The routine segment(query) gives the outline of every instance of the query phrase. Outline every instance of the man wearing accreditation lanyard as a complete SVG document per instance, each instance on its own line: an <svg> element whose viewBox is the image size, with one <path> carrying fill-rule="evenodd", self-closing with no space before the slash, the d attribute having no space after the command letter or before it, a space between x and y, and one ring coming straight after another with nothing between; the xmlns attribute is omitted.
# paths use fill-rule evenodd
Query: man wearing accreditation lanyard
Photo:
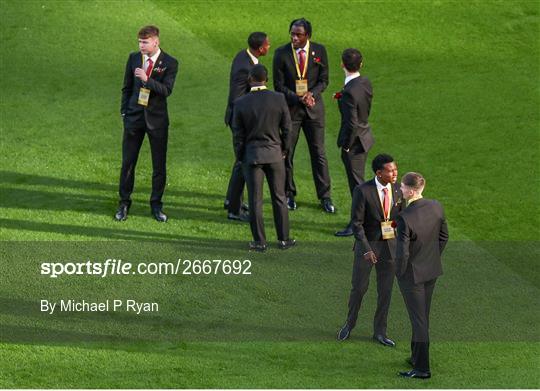
<svg viewBox="0 0 540 391"><path fill-rule="evenodd" d="M379 154L372 160L372 169L377 177L358 186L354 190L351 217L355 239L352 279L352 287L349 298L347 320L338 333L337 339L341 341L348 339L351 331L355 327L363 297L367 291L371 270L375 265L377 277L377 307L374 319L374 330L373 339L383 345L393 347L396 343L386 336L387 320L395 272L395 257L396 243L393 222L401 209L401 191L395 185L398 173L397 166L392 157L386 154Z"/></svg>
<svg viewBox="0 0 540 391"><path fill-rule="evenodd" d="M331 186L327 159L325 154L324 139L325 113L323 100L321 95L328 85L328 71L329 65L325 47L310 40L312 32L311 23L303 18L292 21L289 29L292 43L284 45L276 50L273 63L274 90L281 92L285 95L292 119L291 144L291 153L286 159L286 187L288 208L294 211L297 207L295 200L297 192L293 176L293 165L294 153L299 136L299 131L301 126L305 135L310 153L312 172L318 198L324 211L328 213L334 213L335 209L331 199Z"/></svg>
<svg viewBox="0 0 540 391"><path fill-rule="evenodd" d="M172 92L178 68L178 61L161 50L159 46L159 29L154 26L145 26L138 32L139 52L130 53L126 67L122 91L121 114L123 118L124 130L122 146L122 164L119 187L119 207L115 216L116 221L122 221L126 220L131 203L131 194L134 188L135 170L139 152L146 133L150 143L153 170L152 179L152 191L150 199L151 213L158 222L167 222L167 217L162 210L162 198L166 183L166 158L169 122L166 99Z"/></svg>

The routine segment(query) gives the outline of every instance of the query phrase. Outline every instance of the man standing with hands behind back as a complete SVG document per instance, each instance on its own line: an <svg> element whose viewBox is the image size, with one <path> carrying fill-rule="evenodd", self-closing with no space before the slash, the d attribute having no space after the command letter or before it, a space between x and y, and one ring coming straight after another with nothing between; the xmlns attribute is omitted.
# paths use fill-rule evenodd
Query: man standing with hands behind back
<svg viewBox="0 0 540 391"><path fill-rule="evenodd" d="M233 61L231 66L229 88L228 102L225 115L225 124L232 128L234 101L238 98L246 94L250 91L250 85L248 80L249 72L253 66L259 63L258 58L267 54L270 47L270 42L265 32L252 32L248 38L248 48L238 52ZM232 220L249 221L249 215L242 210L242 194L244 189L245 181L241 162L236 160L233 166L224 206L228 211L228 219Z"/></svg>
<svg viewBox="0 0 540 391"><path fill-rule="evenodd" d="M249 246L250 250L262 252L266 251L267 246L263 218L263 182L266 175L271 196L275 227L277 234L279 248L285 250L295 245L295 240L289 238L289 224L285 193L285 169L284 160L290 148L289 134L291 126L290 115L283 94L270 91L266 89L267 71L263 65L257 64L251 70L249 76L251 89L248 94L236 100L233 117L233 132L235 152L237 160L242 162L247 185L250 211L250 222L253 239Z"/></svg>
<svg viewBox="0 0 540 391"><path fill-rule="evenodd" d="M324 46L311 41L312 30L310 22L303 18L292 21L289 29L292 43L284 45L276 50L274 57L273 68L274 88L276 92L281 92L285 95L292 119L291 146L291 153L286 159L286 187L288 208L294 210L298 207L295 201L296 193L296 188L293 176L293 165L294 153L299 136L301 126L306 137L311 159L312 172L318 198L324 211L328 213L334 213L335 209L331 199L331 186L327 159L325 154L324 139L325 115L322 93L328 85L328 59L326 50Z"/></svg>
<svg viewBox="0 0 540 391"><path fill-rule="evenodd" d="M412 370L398 373L402 377L426 379L431 377L429 362L429 316L432 297L436 280L442 273L441 255L449 238L443 207L436 201L421 198L425 183L423 176L417 173L411 172L404 175L401 182L401 189L407 206L397 219L396 273L400 289L402 293L412 326L411 357L409 363L413 366Z"/></svg>
<svg viewBox="0 0 540 391"><path fill-rule="evenodd" d="M130 53L126 67L122 92L121 114L123 118L124 130L122 148L122 164L119 187L119 207L115 216L116 221L122 221L126 220L131 203L131 196L134 186L136 165L140 149L146 133L149 139L151 152L153 172L152 177L152 191L150 199L151 213L158 222L167 222L167 217L162 210L162 198L166 183L166 158L169 122L166 99L172 92L178 68L178 61L161 50L159 46L159 29L155 26L145 26L138 32L139 52Z"/></svg>
<svg viewBox="0 0 540 391"><path fill-rule="evenodd" d="M363 64L363 56L357 49L349 48L342 53L342 66L345 72L345 80L344 87L338 100L341 117L341 125L338 137L337 144L341 151L341 156L346 171L351 197L356 186L364 183L364 177L365 165L368 153L374 143L374 139L368 121L373 93L371 83L367 78L360 75L360 70ZM344 230L336 232L334 236L350 236L354 234L351 220Z"/></svg>

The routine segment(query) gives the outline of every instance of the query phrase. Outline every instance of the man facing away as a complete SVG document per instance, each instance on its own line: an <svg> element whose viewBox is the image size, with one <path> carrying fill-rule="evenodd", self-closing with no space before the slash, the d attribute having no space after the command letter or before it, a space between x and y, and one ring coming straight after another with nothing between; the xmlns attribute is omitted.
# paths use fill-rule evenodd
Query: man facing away
<svg viewBox="0 0 540 391"><path fill-rule="evenodd" d="M341 125L338 137L337 144L341 151L341 157L346 171L351 197L356 186L364 183L364 177L365 165L368 153L375 141L368 121L373 93L371 83L367 78L360 75L360 70L363 64L362 54L356 49L351 48L345 50L342 54L342 66L345 72L345 83L338 99L338 103L341 116ZM352 221L344 229L335 233L336 236L349 236L353 235Z"/></svg>
<svg viewBox="0 0 540 391"><path fill-rule="evenodd" d="M270 91L266 89L267 71L263 65L258 64L253 67L249 74L251 88L250 93L234 101L233 126L233 137L236 159L242 163L247 186L250 212L250 223L253 239L249 246L250 250L262 252L266 251L267 245L262 212L263 190L263 181L266 176L271 196L273 213L279 248L287 249L295 245L295 241L289 238L289 223L285 192L285 169L284 160L290 150L290 140L289 135L291 127L290 115L283 94Z"/></svg>
<svg viewBox="0 0 540 391"><path fill-rule="evenodd" d="M297 191L293 176L293 162L295 149L298 141L300 128L302 128L306 138L311 160L312 173L318 198L324 211L328 213L335 213L335 208L331 200L331 185L324 143L325 114L322 93L328 85L328 59L326 50L324 46L311 41L312 30L310 22L303 18L292 21L289 28L291 43L286 44L277 49L274 55L273 68L274 88L276 92L281 92L285 95L292 119L291 143L291 151L285 162L286 166L286 187L288 208L294 211L297 207L295 199Z"/></svg>
<svg viewBox="0 0 540 391"><path fill-rule="evenodd" d="M346 340L355 326L363 298L368 289L371 270L375 266L377 277L377 307L374 318L374 330L373 339L385 346L395 347L395 342L386 336L387 320L395 272L395 234L392 222L397 216L401 208L401 192L395 185L398 173L397 165L392 157L386 154L379 154L372 160L372 169L377 177L358 186L354 190L351 217L355 239L352 279L352 287L349 299L347 320L338 333L338 340Z"/></svg>
<svg viewBox="0 0 540 391"><path fill-rule="evenodd" d="M249 72L253 66L259 63L259 57L267 55L270 45L270 40L264 32L252 32L248 38L248 48L238 52L233 61L231 66L230 77L228 102L225 114L225 124L232 128L232 119L234 107L234 101L238 98L246 94L250 91L250 87L248 79ZM228 211L228 219L243 221L249 221L249 217L242 203L242 198L245 182L244 176L242 170L242 164L236 160L233 167L224 204L224 208Z"/></svg>
<svg viewBox="0 0 540 391"><path fill-rule="evenodd" d="M159 29L154 26L145 26L138 33L139 51L130 54L127 62L122 91L121 114L123 118L124 129L122 147L122 165L119 184L119 207L115 216L116 221L122 221L126 220L131 203L131 194L134 188L135 170L139 152L146 133L150 143L153 170L152 177L152 191L150 199L151 213L158 222L167 222L167 217L162 210L162 198L166 183L166 158L169 122L166 99L172 92L178 68L178 61L161 50L159 44Z"/></svg>
<svg viewBox="0 0 540 391"><path fill-rule="evenodd" d="M437 201L422 198L422 193L425 186L425 180L421 174L411 172L404 175L401 181L401 192L408 205L397 218L396 276L409 316L412 327L411 350L411 356L409 362L412 366L412 370L398 373L403 377L425 379L431 377L429 361L429 317L432 297L436 280L442 273L441 255L447 243L449 235L443 208Z"/></svg>

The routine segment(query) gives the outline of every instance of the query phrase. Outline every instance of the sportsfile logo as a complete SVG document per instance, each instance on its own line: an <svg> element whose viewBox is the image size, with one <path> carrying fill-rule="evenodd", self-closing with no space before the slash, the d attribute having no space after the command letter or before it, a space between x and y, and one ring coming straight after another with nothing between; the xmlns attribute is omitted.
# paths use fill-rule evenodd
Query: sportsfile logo
<svg viewBox="0 0 540 391"><path fill-rule="evenodd" d="M135 264L118 259L109 258L103 262L88 261L84 262L42 262L40 268L40 274L54 278L65 275L69 276L80 275L92 275L104 278L110 276L145 275L209 275L213 274L234 275L251 275L251 260L207 260L186 260L178 259L177 262L140 262Z"/></svg>

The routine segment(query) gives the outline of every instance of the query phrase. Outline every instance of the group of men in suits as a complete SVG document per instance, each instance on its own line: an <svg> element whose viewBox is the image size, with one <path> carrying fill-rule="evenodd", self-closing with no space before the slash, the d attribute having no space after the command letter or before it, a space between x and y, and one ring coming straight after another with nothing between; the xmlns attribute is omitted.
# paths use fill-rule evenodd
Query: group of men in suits
<svg viewBox="0 0 540 391"><path fill-rule="evenodd" d="M442 274L441 255L448 240L448 232L443 209L437 201L421 198L426 181L420 174L411 172L403 176L400 187L396 185L398 174L396 162L390 155L380 154L373 159L372 167L375 177L364 183L364 171L367 155L375 140L368 122L372 97L372 84L359 73L363 63L361 53L356 49L346 49L342 54L342 66L345 72L344 88L335 95L342 119L337 142L345 168L352 200L351 218L344 230L336 232L336 236L355 236L352 287L349 298L347 320L338 333L338 340L347 340L356 324L363 297L367 291L371 269L376 268L378 300L374 320L374 339L382 345L393 347L396 343L387 336L387 320L394 278L396 276L408 311L412 327L411 355L409 362L414 369L399 373L404 377L425 379L431 376L429 364L429 317L431 301L436 280ZM297 193L293 175L293 158L301 127L308 142L313 178L322 209L329 214L336 211L330 197L330 180L324 146L324 106L321 94L328 85L328 61L325 47L311 41L311 25L306 19L296 19L289 26L291 43L276 49L273 66L275 93L267 89L268 74L266 68L258 63L258 58L268 53L270 43L266 33L252 33L248 39L248 49L237 53L231 68L229 98L224 122L232 128L235 159L225 203L229 219L250 222L253 239L249 246L250 250L266 252L267 244L262 213L262 192L264 177L268 180L279 249L289 249L297 243L289 237L289 211L298 208L295 199ZM115 219L121 221L126 219L130 208L138 154L146 133L150 143L153 170L150 203L152 216L161 223L168 220L162 209L162 198L166 182L166 155L169 124L166 99L172 92L178 68L178 61L159 48L159 28L145 25L138 33L139 51L129 54L122 91L121 113L124 125L119 193L120 199ZM242 194L245 183L248 189L248 206L242 203Z"/></svg>

